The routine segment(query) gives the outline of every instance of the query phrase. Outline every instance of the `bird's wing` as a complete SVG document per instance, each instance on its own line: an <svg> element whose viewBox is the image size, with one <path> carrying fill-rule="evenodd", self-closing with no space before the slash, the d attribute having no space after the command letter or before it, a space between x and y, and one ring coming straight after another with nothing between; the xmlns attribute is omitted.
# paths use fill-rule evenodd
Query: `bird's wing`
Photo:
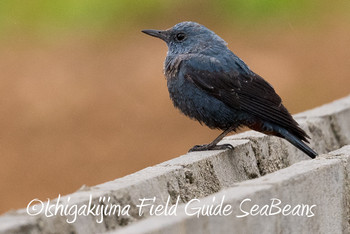
<svg viewBox="0 0 350 234"><path fill-rule="evenodd" d="M299 128L297 123L283 105L281 99L275 91L273 87L261 77L253 72L237 57L231 58L221 61L212 57L203 55L201 56L190 56L182 61L180 67L180 71L185 78L193 83L199 88L205 91L209 94L220 100L232 108L240 110L253 115L262 120L271 122L287 129L306 141L306 134L303 130Z"/></svg>

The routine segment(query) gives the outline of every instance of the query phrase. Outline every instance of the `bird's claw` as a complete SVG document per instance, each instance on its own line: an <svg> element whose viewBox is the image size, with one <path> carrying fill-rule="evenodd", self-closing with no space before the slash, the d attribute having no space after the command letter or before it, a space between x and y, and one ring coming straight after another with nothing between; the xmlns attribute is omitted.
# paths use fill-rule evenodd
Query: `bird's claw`
<svg viewBox="0 0 350 234"><path fill-rule="evenodd" d="M213 146L209 144L205 144L207 145L196 145L189 150L189 152L199 151L203 151L216 150L234 149L234 147L233 146L229 144L215 145Z"/></svg>

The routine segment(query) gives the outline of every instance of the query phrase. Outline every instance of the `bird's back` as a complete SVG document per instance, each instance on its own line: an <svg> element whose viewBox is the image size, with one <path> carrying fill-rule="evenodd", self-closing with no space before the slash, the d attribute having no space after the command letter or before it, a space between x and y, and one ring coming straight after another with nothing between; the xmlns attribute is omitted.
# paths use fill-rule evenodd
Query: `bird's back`
<svg viewBox="0 0 350 234"><path fill-rule="evenodd" d="M245 125L256 130L262 124L255 124L257 121L262 122L266 121L277 126L281 126L295 134L303 140L306 140L306 133L301 130L288 111L283 105L281 99L272 86L261 77L250 70L246 64L233 53L227 49L220 48L222 53L216 48L212 49L208 49L196 54L186 54L167 57L165 65L165 74L167 78L170 96L173 101L175 106L188 116L206 124L210 127L224 129L229 125Z"/></svg>

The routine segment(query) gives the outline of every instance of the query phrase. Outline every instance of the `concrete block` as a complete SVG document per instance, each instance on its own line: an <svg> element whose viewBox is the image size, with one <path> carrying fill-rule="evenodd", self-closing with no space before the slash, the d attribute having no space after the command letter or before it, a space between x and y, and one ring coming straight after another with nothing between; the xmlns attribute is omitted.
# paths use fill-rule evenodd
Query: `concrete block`
<svg viewBox="0 0 350 234"><path fill-rule="evenodd" d="M237 183L234 187L223 190L200 200L202 205L219 205L222 198L224 198L224 205L232 205L232 214L226 216L222 215L210 216L200 215L199 217L189 216L188 211L201 205L194 204L188 207L184 204L179 206L177 216L169 217L162 216L156 217L154 216L117 231L108 233L236 233L341 233L347 230L347 218L344 213L348 212L348 206L344 206L346 201L342 195L347 193L349 179L346 174L350 158L350 146L336 157L323 156L318 159L299 162L289 167L253 180ZM293 213L285 216L281 214L269 215L265 207L269 206L273 213L279 211L276 207L271 209L272 202L277 203L281 201L280 208L290 205ZM261 213L254 216L250 214L244 217L238 217L246 214L240 210L240 206L245 212L249 212L253 205L258 205Z"/></svg>

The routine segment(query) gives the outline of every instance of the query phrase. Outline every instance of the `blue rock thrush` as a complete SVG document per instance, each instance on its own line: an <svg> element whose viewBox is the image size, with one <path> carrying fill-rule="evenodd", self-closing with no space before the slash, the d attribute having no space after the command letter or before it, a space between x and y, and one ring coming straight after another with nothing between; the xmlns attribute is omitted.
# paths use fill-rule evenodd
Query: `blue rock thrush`
<svg viewBox="0 0 350 234"><path fill-rule="evenodd" d="M260 76L252 71L243 61L227 48L227 43L212 31L195 22L182 22L167 30L143 30L142 32L161 39L167 43L168 51L164 66L164 71L171 100L176 108L180 109L186 116L205 124L210 128L225 130L210 144L194 146L190 151L211 150L233 148L230 144L219 145L217 144L224 136L240 127L245 126L263 133L280 137L285 139L312 158L318 154L303 142L308 142L308 135L302 130L282 103L281 99L272 86Z"/></svg>

